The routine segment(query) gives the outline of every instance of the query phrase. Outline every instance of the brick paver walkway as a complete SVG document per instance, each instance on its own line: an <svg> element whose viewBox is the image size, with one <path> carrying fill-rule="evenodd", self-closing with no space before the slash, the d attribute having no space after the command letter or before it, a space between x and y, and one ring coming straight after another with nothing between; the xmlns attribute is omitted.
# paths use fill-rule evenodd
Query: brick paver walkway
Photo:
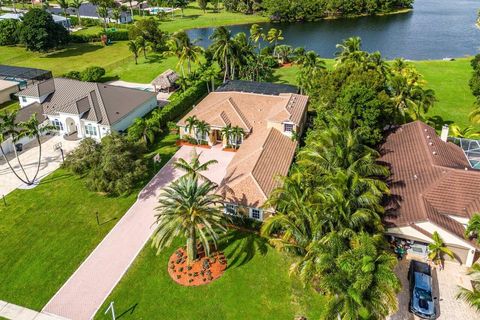
<svg viewBox="0 0 480 320"><path fill-rule="evenodd" d="M157 207L157 198L163 188L184 173L172 167L173 160L180 158L189 159L193 147L183 146L175 155L140 193L137 201L70 278L48 303L43 310L47 312L75 320L87 320L92 318L135 259L150 237L153 231L155 207ZM226 168L233 157L234 153L224 152L217 146L212 149L198 149L202 162L213 159L217 160L218 164L212 166L205 174L211 180L218 183L222 180L226 173Z"/></svg>

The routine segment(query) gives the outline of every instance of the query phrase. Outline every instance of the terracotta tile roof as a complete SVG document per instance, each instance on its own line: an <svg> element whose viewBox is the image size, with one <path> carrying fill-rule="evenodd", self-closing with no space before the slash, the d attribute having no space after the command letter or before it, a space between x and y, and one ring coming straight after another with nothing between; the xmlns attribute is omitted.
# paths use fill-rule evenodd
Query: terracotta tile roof
<svg viewBox="0 0 480 320"><path fill-rule="evenodd" d="M429 221L449 231L463 239L464 228L461 223L449 217L449 215L467 218L480 211L480 172L471 168L461 148L451 143L442 141L437 135L434 129L419 121L416 121L402 126L389 135L381 149L382 156L380 161L390 166L391 171L390 186L393 197L389 206L391 213L385 220L387 225L401 227L424 221Z"/></svg>

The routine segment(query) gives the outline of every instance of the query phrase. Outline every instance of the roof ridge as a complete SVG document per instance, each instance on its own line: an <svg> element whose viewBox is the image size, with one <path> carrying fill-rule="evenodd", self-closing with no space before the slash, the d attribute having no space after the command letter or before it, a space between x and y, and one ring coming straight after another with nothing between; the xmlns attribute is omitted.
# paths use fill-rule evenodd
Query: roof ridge
<svg viewBox="0 0 480 320"><path fill-rule="evenodd" d="M251 131L252 127L248 120L245 116L241 111L236 103L231 96L227 100L231 105L238 115L247 128Z"/></svg>
<svg viewBox="0 0 480 320"><path fill-rule="evenodd" d="M100 83L95 83L96 85L96 90L98 93L100 99L99 100L99 105L101 108L101 110L100 111L104 113L107 125L112 125L112 124L108 116L108 112L107 114L106 109L104 102L104 99L102 95L102 93L100 89ZM102 84L101 85L108 86L110 85ZM102 123L103 121L103 114L102 116ZM113 85L112 87L114 87Z"/></svg>

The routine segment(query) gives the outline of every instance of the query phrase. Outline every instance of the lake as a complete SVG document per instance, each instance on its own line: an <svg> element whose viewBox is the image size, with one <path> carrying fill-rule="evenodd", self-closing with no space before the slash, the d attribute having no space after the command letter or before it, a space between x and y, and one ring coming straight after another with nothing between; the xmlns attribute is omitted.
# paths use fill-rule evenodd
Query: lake
<svg viewBox="0 0 480 320"><path fill-rule="evenodd" d="M334 57L336 44L351 36L361 36L364 49L368 51L379 51L388 59L399 57L415 60L440 59L447 57L459 57L476 54L479 50L480 44L480 30L475 26L477 12L480 7L480 2L476 0L416 0L413 11L408 13L391 15L329 20L324 20L316 22L274 24L270 23L261 24L264 30L274 27L283 30L285 39L282 43L297 47L304 47L309 50L314 50L323 57L328 58ZM209 37L212 33L212 27L188 30L189 36L193 39L199 39L197 44L207 47L210 43ZM228 26L233 33L244 32L248 33L250 25Z"/></svg>

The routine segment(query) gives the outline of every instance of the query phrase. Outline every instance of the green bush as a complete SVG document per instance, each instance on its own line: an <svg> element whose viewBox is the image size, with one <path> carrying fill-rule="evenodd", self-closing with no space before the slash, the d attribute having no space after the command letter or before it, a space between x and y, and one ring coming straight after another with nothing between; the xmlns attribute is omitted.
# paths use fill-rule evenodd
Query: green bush
<svg viewBox="0 0 480 320"><path fill-rule="evenodd" d="M97 82L101 80L101 79L105 74L105 69L101 67L96 66L92 66L85 69L85 70L81 72L81 79L82 81L93 82Z"/></svg>
<svg viewBox="0 0 480 320"><path fill-rule="evenodd" d="M107 31L106 35L108 36L106 37L112 41L124 41L129 40L129 33L128 29L124 29L120 30L116 30L115 32L111 32ZM101 35L100 33L99 37Z"/></svg>
<svg viewBox="0 0 480 320"><path fill-rule="evenodd" d="M0 20L0 45L3 46L10 45L14 45L19 43L19 31L21 23L19 21L11 19L6 19L4 20Z"/></svg>
<svg viewBox="0 0 480 320"><path fill-rule="evenodd" d="M79 34L71 33L69 36L69 38L70 42L75 43L82 43L95 42L99 42L101 39L101 34Z"/></svg>
<svg viewBox="0 0 480 320"><path fill-rule="evenodd" d="M70 71L66 73L61 77L72 79L79 80L81 80L81 72L77 71Z"/></svg>

